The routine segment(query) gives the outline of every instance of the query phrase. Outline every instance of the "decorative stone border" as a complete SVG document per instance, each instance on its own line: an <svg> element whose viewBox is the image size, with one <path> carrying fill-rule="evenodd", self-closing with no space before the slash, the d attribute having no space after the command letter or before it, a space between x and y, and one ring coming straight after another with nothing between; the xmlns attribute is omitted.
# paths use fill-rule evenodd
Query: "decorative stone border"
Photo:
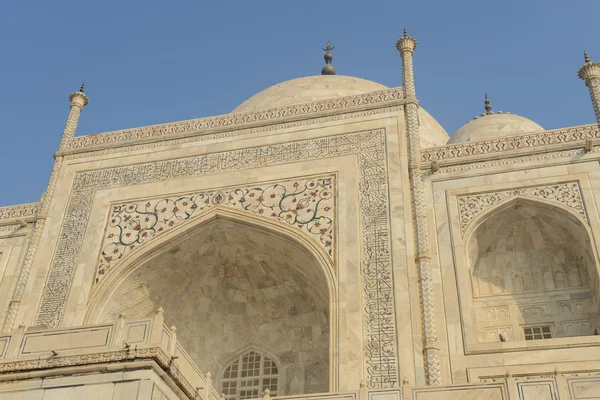
<svg viewBox="0 0 600 400"><path fill-rule="evenodd" d="M99 170L82 172L75 175L56 250L51 263L48 280L44 289L35 324L55 328L60 326L79 257L96 190L128 186L170 179L205 175L228 171L233 171L355 154L358 158L359 174L360 235L362 279L365 310L365 353L367 360L366 385L371 388L395 387L399 383L397 354L393 274L393 269L390 251L390 230L387 155L385 129L375 130L281 144L277 144L151 163Z"/></svg>
<svg viewBox="0 0 600 400"><path fill-rule="evenodd" d="M147 348L92 353L27 360L0 362L0 373L7 374L78 366L88 366L98 364L112 364L120 362L126 362L130 365L135 365L135 361L151 360L156 362L185 394L191 399L201 399L197 389L187 380L183 374L172 361L171 357L164 352L160 347L151 347Z"/></svg>
<svg viewBox="0 0 600 400"><path fill-rule="evenodd" d="M204 118L151 126L97 134L75 137L65 144L64 150L84 149L88 147L147 139L163 139L177 134L194 133L200 135L220 129L232 130L245 128L249 125L273 123L283 119L292 118L313 118L324 112L334 112L339 113L346 109L350 110L357 107L363 107L383 104L404 99L403 89L400 87L387 90L340 98L284 107L260 110L244 113L227 114L214 117Z"/></svg>
<svg viewBox="0 0 600 400"><path fill-rule="evenodd" d="M466 143L426 149L421 152L421 162L426 162L448 160L458 160L466 157L500 153L522 149L526 149L551 145L555 145L600 138L600 132L597 124L593 124L530 134L504 138Z"/></svg>
<svg viewBox="0 0 600 400"><path fill-rule="evenodd" d="M458 197L458 202L460 218L461 234L463 235L473 220L479 215L487 209L508 199L517 196L539 198L561 204L572 209L586 221L588 220L579 184L577 181L569 182L534 187L518 188L495 192L491 192L473 195L466 195Z"/></svg>
<svg viewBox="0 0 600 400"><path fill-rule="evenodd" d="M14 206L0 207L0 220L5 219L13 219L18 218L31 217L36 216L38 209L39 203L31 203L27 204L17 205Z"/></svg>

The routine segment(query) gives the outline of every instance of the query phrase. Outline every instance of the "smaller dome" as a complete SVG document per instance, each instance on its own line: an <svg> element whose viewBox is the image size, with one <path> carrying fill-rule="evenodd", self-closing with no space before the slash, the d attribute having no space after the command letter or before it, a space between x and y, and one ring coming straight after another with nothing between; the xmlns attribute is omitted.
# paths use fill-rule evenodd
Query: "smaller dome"
<svg viewBox="0 0 600 400"><path fill-rule="evenodd" d="M518 115L507 113L497 112L495 113L484 114L480 117L477 117L458 129L450 138L448 144L464 143L471 141L479 141L493 139L543 131L545 130L542 126L531 120Z"/></svg>

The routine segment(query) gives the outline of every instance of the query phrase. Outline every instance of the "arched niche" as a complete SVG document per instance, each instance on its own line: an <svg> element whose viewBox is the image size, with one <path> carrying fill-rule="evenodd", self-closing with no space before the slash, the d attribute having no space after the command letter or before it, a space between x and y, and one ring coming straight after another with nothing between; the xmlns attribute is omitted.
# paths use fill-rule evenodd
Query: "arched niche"
<svg viewBox="0 0 600 400"><path fill-rule="evenodd" d="M282 369L291 364L308 366L317 362L331 367L332 347L329 340L334 340L336 294L331 265L327 265L327 256L308 239L290 228L231 210L215 209L151 243L139 253L134 252L98 286L89 303L86 323L112 322L120 313L134 319L148 317L159 305L164 308L165 324L177 326L177 338L202 371L220 371L231 357L239 353L239 349L255 344L257 348L264 348L280 362ZM322 376L324 386L329 388L331 372Z"/></svg>
<svg viewBox="0 0 600 400"><path fill-rule="evenodd" d="M597 260L587 222L567 208L532 199L517 197L495 207L477 219L465 236L467 258L469 265L479 341L497 341L501 333L505 340L531 340L531 327L550 331L542 338L588 335L592 334L598 323L598 277Z"/></svg>

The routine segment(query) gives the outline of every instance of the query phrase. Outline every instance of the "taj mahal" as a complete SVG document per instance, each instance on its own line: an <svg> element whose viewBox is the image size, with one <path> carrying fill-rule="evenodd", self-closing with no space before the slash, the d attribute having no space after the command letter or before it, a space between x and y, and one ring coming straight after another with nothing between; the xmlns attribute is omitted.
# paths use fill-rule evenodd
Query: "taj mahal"
<svg viewBox="0 0 600 400"><path fill-rule="evenodd" d="M587 86L598 123L548 130L514 110L495 110L492 96L483 96L476 116L451 135L418 102L419 71L413 74L413 57L418 57L417 41L405 31L397 42L399 87L388 87L370 80L336 74L333 46L327 42L322 73L282 82L253 95L228 114L89 135L75 134L89 100L83 87L69 96L70 110L56 152L49 182L39 202L0 208L0 400L105 399L174 400L434 400L600 400L600 201L600 65L586 55L582 67L573 73L573 85Z"/></svg>

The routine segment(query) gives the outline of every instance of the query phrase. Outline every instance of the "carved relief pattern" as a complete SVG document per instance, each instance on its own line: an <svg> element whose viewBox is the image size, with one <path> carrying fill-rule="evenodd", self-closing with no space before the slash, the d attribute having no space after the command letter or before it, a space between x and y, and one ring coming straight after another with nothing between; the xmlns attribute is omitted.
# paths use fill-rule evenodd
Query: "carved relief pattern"
<svg viewBox="0 0 600 400"><path fill-rule="evenodd" d="M522 188L518 188L509 190L472 195L466 195L458 198L461 232L463 235L474 218L490 207L515 196L521 196L539 198L561 204L570 208L587 221L587 216L580 188L578 182L568 182L551 185Z"/></svg>
<svg viewBox="0 0 600 400"><path fill-rule="evenodd" d="M261 187L245 187L183 195L175 197L146 200L112 205L107 228L104 237L96 281L97 284L107 272L114 267L125 254L149 241L154 237L170 230L180 222L190 219L203 211L218 205L240 209L285 223L296 227L310 236L317 239L320 245L333 260L334 240L334 175L311 179L297 180L265 185Z"/></svg>
<svg viewBox="0 0 600 400"><path fill-rule="evenodd" d="M507 340L509 341L514 339L512 328L511 326L505 326L501 327L489 327L484 329L485 333L485 340L483 341L490 342L495 342L499 341L499 335L501 335Z"/></svg>
<svg viewBox="0 0 600 400"><path fill-rule="evenodd" d="M24 294L25 288L31 269L37 248L38 247L45 224L46 216L57 182L59 172L62 166L63 161L63 157L56 157L47 188L39 205L38 217L35 223L30 241L27 250L11 300L2 329L2 333L8 333L12 331L20 303Z"/></svg>
<svg viewBox="0 0 600 400"><path fill-rule="evenodd" d="M190 120L186 121L125 130L79 137L75 137L67 143L64 149L75 149L120 142L148 139L186 133L204 133L201 131L211 131L221 129L229 129L242 128L246 125L260 123L267 123L279 119L309 116L313 114L355 107L389 102L404 99L402 87L381 91L353 96L304 104L261 110L245 113L228 114L214 117Z"/></svg>
<svg viewBox="0 0 600 400"><path fill-rule="evenodd" d="M497 306L485 307L480 309L476 309L481 318L488 321L507 320L511 319L510 318L510 314L508 306L505 305L501 306Z"/></svg>
<svg viewBox="0 0 600 400"><path fill-rule="evenodd" d="M342 114L335 114L328 117L304 119L296 121L287 122L281 121L275 121L269 125L249 128L239 127L241 129L218 131L215 133L206 132L188 137L168 140L160 137L153 141L147 143L137 144L129 144L118 147L113 146L104 149L91 151L83 147L77 152L70 154L65 154L64 158L68 160L84 158L94 156L134 151L195 142L240 136L260 132L267 132L295 127L324 123L381 114L390 112L401 111L404 106L395 106L393 107L386 107L362 111L354 111ZM72 141L83 140L89 136L74 137ZM102 135L109 135L110 133L99 134ZM79 144L75 147L79 148Z"/></svg>
<svg viewBox="0 0 600 400"><path fill-rule="evenodd" d="M31 204L15 205L17 206L0 207L0 220L5 219L11 219L29 217L35 216L37 212L38 208L38 203L29 203Z"/></svg>
<svg viewBox="0 0 600 400"><path fill-rule="evenodd" d="M581 336L588 335L592 334L593 329L591 327L589 320L577 320L573 321L568 321L554 324L555 331L557 337L564 337Z"/></svg>
<svg viewBox="0 0 600 400"><path fill-rule="evenodd" d="M566 300L562 301L558 301L557 303L560 315L579 314L584 314L586 310L587 303L582 300Z"/></svg>
<svg viewBox="0 0 600 400"><path fill-rule="evenodd" d="M599 105L600 97L600 79L594 78L592 79L587 79L586 83L590 92L592 103L597 121L600 123L600 103Z"/></svg>
<svg viewBox="0 0 600 400"><path fill-rule="evenodd" d="M524 317L544 317L550 315L550 311L548 303L539 303L535 304L531 304L522 306L519 306L519 310Z"/></svg>
<svg viewBox="0 0 600 400"><path fill-rule="evenodd" d="M479 170L492 167L501 166L512 166L518 163L522 163L534 161L552 160L557 158L579 156L585 154L586 150L582 148L578 149L563 151L559 151L533 155L530 155L522 157L509 157L495 160L480 162L467 163L445 167L440 167L439 172L444 173L449 173L461 171ZM592 152L599 152L600 148L594 146Z"/></svg>
<svg viewBox="0 0 600 400"><path fill-rule="evenodd" d="M539 133L482 141L452 145L427 149L421 151L421 162L429 162L433 160L447 160L480 155L490 154L523 149L581 141L591 138L594 139L600 138L600 132L597 124L563 129L547 131Z"/></svg>
<svg viewBox="0 0 600 400"><path fill-rule="evenodd" d="M80 105L72 103L68 117L65 126L60 144L58 149L64 149L74 136L78 122L82 109Z"/></svg>
<svg viewBox="0 0 600 400"><path fill-rule="evenodd" d="M74 366L97 364L113 363L136 360L151 359L155 361L175 382L180 389L191 399L199 399L198 389L191 384L180 371L173 359L159 347L144 348L138 349L136 345L135 349L64 356L0 363L0 373L15 373L24 371L41 370Z"/></svg>
<svg viewBox="0 0 600 400"><path fill-rule="evenodd" d="M0 232L9 232L16 233L16 232L27 228L25 228L19 224L13 224L9 225L6 225L0 226Z"/></svg>
<svg viewBox="0 0 600 400"><path fill-rule="evenodd" d="M433 385L438 385L442 384L440 356L437 343L438 341L436 321L435 304L433 289L433 277L430 262L427 214L423 190L423 178L419 168L420 142L418 111L418 106L414 103L408 103L405 107L405 114L409 145L410 161L411 165L410 174L416 247L416 261L418 265L419 277L425 366L425 372L428 384ZM415 94L412 58L412 51L417 44L412 38L406 37L400 40L412 50L410 51L402 51L403 71L403 84L406 98L413 98Z"/></svg>
<svg viewBox="0 0 600 400"><path fill-rule="evenodd" d="M360 167L359 192L363 280L365 303L366 339L365 352L369 365L367 383L372 388L395 387L398 383L394 293L389 238L388 198L385 129L375 130L330 137L217 153L159 162L80 173L75 176L71 195L52 262L36 320L36 324L54 328L60 326L90 213L95 191L101 189L133 185L170 179L211 174L223 171L231 171L353 154L358 154Z"/></svg>

